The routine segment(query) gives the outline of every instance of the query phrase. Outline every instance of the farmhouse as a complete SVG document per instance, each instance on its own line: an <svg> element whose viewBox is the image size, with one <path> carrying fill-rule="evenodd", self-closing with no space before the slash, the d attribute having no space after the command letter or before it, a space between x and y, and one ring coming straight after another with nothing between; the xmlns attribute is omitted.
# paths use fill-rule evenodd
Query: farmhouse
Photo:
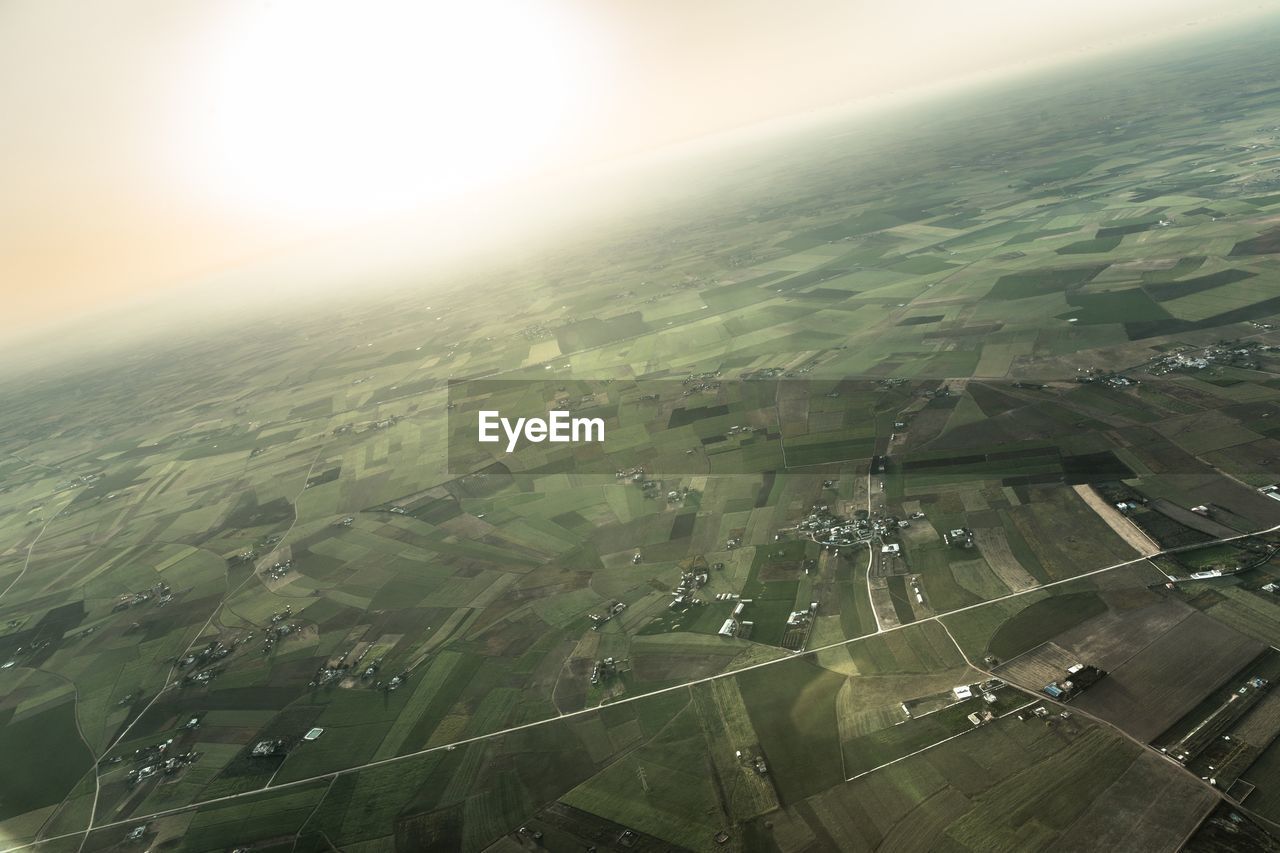
<svg viewBox="0 0 1280 853"><path fill-rule="evenodd" d="M255 744L250 753L252 757L270 757L283 754L285 752L284 741L280 740L263 740Z"/></svg>
<svg viewBox="0 0 1280 853"><path fill-rule="evenodd" d="M1077 663L1067 668L1064 678L1049 683L1042 688L1042 692L1054 699L1065 702L1069 701L1080 693L1092 686L1105 676L1106 672L1091 665Z"/></svg>

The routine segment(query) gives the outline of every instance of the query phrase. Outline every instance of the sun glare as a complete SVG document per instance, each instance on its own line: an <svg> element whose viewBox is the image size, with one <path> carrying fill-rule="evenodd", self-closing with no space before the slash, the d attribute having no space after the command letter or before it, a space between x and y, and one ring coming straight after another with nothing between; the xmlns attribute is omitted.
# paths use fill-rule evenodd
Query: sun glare
<svg viewBox="0 0 1280 853"><path fill-rule="evenodd" d="M584 110L584 53L588 40L573 32L575 24L546 2L348 2L274 0L238 10L224 23L187 115L195 117L178 155L183 172L220 203L264 217L332 224L421 208L458 195L526 175L548 165Z"/></svg>

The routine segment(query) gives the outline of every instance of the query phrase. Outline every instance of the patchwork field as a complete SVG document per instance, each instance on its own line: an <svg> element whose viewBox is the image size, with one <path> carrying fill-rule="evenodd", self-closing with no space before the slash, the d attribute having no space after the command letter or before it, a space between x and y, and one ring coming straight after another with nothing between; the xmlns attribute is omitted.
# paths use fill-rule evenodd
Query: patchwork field
<svg viewBox="0 0 1280 853"><path fill-rule="evenodd" d="M762 851L1168 850L1279 820L1275 702L1230 723L1248 749L1229 754L1229 787L1150 746L1223 696L1279 637L1280 245L1280 103L1274 83L1275 21L1246 32L1195 31L1167 44L1023 79L825 117L667 165L616 195L635 215L587 221L516 247L495 239L474 262L256 317L218 334L140 341L123 352L0 379L0 850L81 853L112 850L635 850ZM479 411L529 418L560 411L602 423L604 440L480 442ZM1077 695L1043 693L1079 662L1107 672Z"/></svg>

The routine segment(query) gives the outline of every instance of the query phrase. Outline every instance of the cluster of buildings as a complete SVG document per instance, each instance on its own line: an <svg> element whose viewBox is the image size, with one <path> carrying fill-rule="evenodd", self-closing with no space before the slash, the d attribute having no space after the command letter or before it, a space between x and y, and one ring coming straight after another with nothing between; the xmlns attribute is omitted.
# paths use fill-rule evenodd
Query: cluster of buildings
<svg viewBox="0 0 1280 853"><path fill-rule="evenodd" d="M969 722L976 727L992 721L996 719L996 715L988 708L985 707L966 716ZM993 695L991 702L996 699Z"/></svg>
<svg viewBox="0 0 1280 853"><path fill-rule="evenodd" d="M844 518L831 512L827 504L815 504L808 515L793 528L779 532L778 538L784 533L794 531L800 535L826 547L836 547L852 545L868 541L873 536L874 522L864 514L852 520Z"/></svg>
<svg viewBox="0 0 1280 853"><path fill-rule="evenodd" d="M382 666L382 657L375 658L367 666L362 663L373 646L367 645L357 653L355 649L327 662L317 670L315 678L309 683L309 687L321 687L343 680L349 676L356 677L365 682L371 681ZM377 680L375 687L386 689L386 685ZM398 687L402 678L398 676L395 680Z"/></svg>
<svg viewBox="0 0 1280 853"><path fill-rule="evenodd" d="M166 741L158 744L136 749L132 759L141 766L131 770L126 774L126 780L131 786L159 774L172 775L200 758L200 754L192 750L180 754L170 755L174 739L170 738Z"/></svg>
<svg viewBox="0 0 1280 853"><path fill-rule="evenodd" d="M793 531L827 548L839 548L868 542L876 538L891 536L897 531L909 527L912 519L924 518L924 512L913 512L909 519L901 519L891 515L870 514L859 510L853 519L847 519L832 513L827 504L816 504L804 519L793 528L781 531L778 535ZM893 544L883 544L881 553L892 554L900 552L900 546Z"/></svg>
<svg viewBox="0 0 1280 853"><path fill-rule="evenodd" d="M698 373L692 373L684 379L682 384L686 386L715 381L720 375L720 370Z"/></svg>
<svg viewBox="0 0 1280 853"><path fill-rule="evenodd" d="M253 746L250 752L250 756L256 758L266 758L285 755L287 752L287 743L282 739L270 739L260 741Z"/></svg>
<svg viewBox="0 0 1280 853"><path fill-rule="evenodd" d="M570 412L586 408L597 406L600 401L595 393L589 393L581 395L575 399L571 398L568 394L560 393L554 399L555 408ZM560 388L559 391L564 393L564 388Z"/></svg>
<svg viewBox="0 0 1280 853"><path fill-rule="evenodd" d="M620 614L625 610L627 605L620 601L611 601L603 615L590 614L589 618L593 623L592 629L597 631L612 618Z"/></svg>
<svg viewBox="0 0 1280 853"><path fill-rule="evenodd" d="M336 436L364 432L370 430L380 430L387 429L398 423L401 418L397 415L392 415L377 421L358 424L348 423L337 426L332 431L332 435Z"/></svg>
<svg viewBox="0 0 1280 853"><path fill-rule="evenodd" d="M218 675L223 671L220 667L211 667L189 675L185 676L180 683L182 687L195 686L206 686Z"/></svg>
<svg viewBox="0 0 1280 853"><path fill-rule="evenodd" d="M643 480L640 484L644 499L649 500L656 500L662 492L663 481L659 480Z"/></svg>
<svg viewBox="0 0 1280 853"><path fill-rule="evenodd" d="M554 337L554 332L548 327L541 323L533 323L520 330L519 334L527 340L532 341L537 341L546 340Z"/></svg>
<svg viewBox="0 0 1280 853"><path fill-rule="evenodd" d="M148 590L132 593L125 593L120 596L113 608L112 612L119 612L148 602L155 598L161 606L172 600L171 589L167 584L160 582Z"/></svg>
<svg viewBox="0 0 1280 853"><path fill-rule="evenodd" d="M266 655L270 654L276 642L301 628L299 624L286 621L292 616L291 606L286 606L283 610L275 613L271 617L271 624L264 639L262 654Z"/></svg>
<svg viewBox="0 0 1280 853"><path fill-rule="evenodd" d="M59 492L80 487L91 486L97 483L104 475L101 471L89 474L80 475L69 480L58 483L55 488L55 492Z"/></svg>
<svg viewBox="0 0 1280 853"><path fill-rule="evenodd" d="M612 657L607 657L594 663L591 679L591 685L597 685L610 680L617 675L617 661Z"/></svg>
<svg viewBox="0 0 1280 853"><path fill-rule="evenodd" d="M1030 713L1034 716L1038 718L1047 720L1050 716L1050 712L1042 704L1031 709ZM1026 720L1026 712L1019 711L1015 717L1020 721ZM1060 716L1064 719L1069 719L1069 712L1063 711Z"/></svg>
<svg viewBox="0 0 1280 853"><path fill-rule="evenodd" d="M1098 384L1117 389L1131 387L1137 385L1138 381L1115 371L1092 368L1080 368L1073 381L1083 384Z"/></svg>
<svg viewBox="0 0 1280 853"><path fill-rule="evenodd" d="M219 641L213 641L207 644L201 651L189 653L178 661L179 668L185 668L194 666L199 667L209 662L220 660L230 655L234 649L243 641L239 640L233 640L230 646L225 645Z"/></svg>
<svg viewBox="0 0 1280 853"><path fill-rule="evenodd" d="M923 605L924 601L920 577L917 575L911 577L910 581L911 589L915 597L917 603Z"/></svg>
<svg viewBox="0 0 1280 853"><path fill-rule="evenodd" d="M262 570L262 573L272 580L278 580L285 576L291 570L292 564L292 559L287 559L283 561L277 561L269 567Z"/></svg>
<svg viewBox="0 0 1280 853"><path fill-rule="evenodd" d="M787 620L788 627L798 627L808 623L815 617L818 606L818 602L811 602L808 609L791 612Z"/></svg>
<svg viewBox="0 0 1280 853"><path fill-rule="evenodd" d="M210 683L214 677L222 673L222 667L205 665L219 661L229 656L237 648L253 639L254 634L252 632L242 638L236 638L228 645L218 641L213 641L197 652L190 652L177 661L179 668L184 669L195 667L199 670L185 676L180 683L180 687L204 686Z"/></svg>
<svg viewBox="0 0 1280 853"><path fill-rule="evenodd" d="M1178 353L1157 360L1151 373L1158 376L1176 369L1193 369L1197 370L1209 367L1210 363L1209 359L1202 357L1188 355L1184 353Z"/></svg>
<svg viewBox="0 0 1280 853"><path fill-rule="evenodd" d="M1257 369L1261 366L1257 357L1259 353L1275 351L1276 347L1259 343L1255 341L1224 341L1215 346L1207 347L1200 351L1188 350L1160 357L1153 362L1149 372L1157 376L1180 370L1202 370L1216 364L1247 369Z"/></svg>
<svg viewBox="0 0 1280 853"><path fill-rule="evenodd" d="M974 684L955 685L948 693L902 702L901 707L906 719L915 719L929 714L941 709L938 702L943 702L942 707L952 707L980 697L984 703L966 717L975 726L980 726L997 718L992 708L998 701L996 691L1004 687L1004 682L998 679L990 679ZM929 709L918 715L913 712L913 707L923 706Z"/></svg>
<svg viewBox="0 0 1280 853"><path fill-rule="evenodd" d="M646 479L644 467L635 467L628 469L615 471L615 479L638 485L641 489L645 499L653 500L662 494L663 481ZM682 490L667 490L666 497L669 503L683 503L690 491L686 486Z"/></svg>
<svg viewBox="0 0 1280 853"><path fill-rule="evenodd" d="M992 705L998 700L994 692L1004 686L1004 682L997 679L991 679L974 684L958 685L952 688L951 695L954 701L961 702L972 698L976 695L981 695L985 702Z"/></svg>
<svg viewBox="0 0 1280 853"><path fill-rule="evenodd" d="M766 367L744 372L739 375L739 379L743 381L754 380L766 380L776 378L785 374L787 369L780 367Z"/></svg>
<svg viewBox="0 0 1280 853"><path fill-rule="evenodd" d="M752 603L752 599L739 599L733 610L731 615L722 625L718 632L719 636L747 638L749 635L754 622L741 619L746 605Z"/></svg>
<svg viewBox="0 0 1280 853"><path fill-rule="evenodd" d="M1102 679L1107 673L1094 666L1076 663L1068 667L1063 678L1050 682L1041 688L1041 692L1053 699L1063 702L1069 701Z"/></svg>
<svg viewBox="0 0 1280 853"><path fill-rule="evenodd" d="M676 587L672 592L673 600L669 605L669 609L676 610L685 609L692 605L699 605L704 602L695 595L696 591L706 585L709 580L709 573L704 568L694 571L684 571Z"/></svg>
<svg viewBox="0 0 1280 853"><path fill-rule="evenodd" d="M718 391L721 387L721 382L717 381L709 381L704 379L696 380L692 377L684 379L684 385L686 386L682 392L682 397L688 397L695 394L702 393L712 393ZM709 374L702 374L705 376Z"/></svg>
<svg viewBox="0 0 1280 853"><path fill-rule="evenodd" d="M750 767L759 775L763 776L767 774L768 768L763 755L752 755L750 751L736 750L735 757L738 761Z"/></svg>

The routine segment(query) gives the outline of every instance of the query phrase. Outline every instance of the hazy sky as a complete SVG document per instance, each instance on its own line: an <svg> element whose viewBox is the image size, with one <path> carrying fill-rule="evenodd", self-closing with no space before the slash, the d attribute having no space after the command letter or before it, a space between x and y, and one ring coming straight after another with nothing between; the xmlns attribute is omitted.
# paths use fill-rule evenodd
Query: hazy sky
<svg viewBox="0 0 1280 853"><path fill-rule="evenodd" d="M526 0L400 3L311 0L0 0L0 336L15 336L388 215L447 215L448 204L466 195L778 116L1146 37L1262 8L1216 0L895 0Z"/></svg>

